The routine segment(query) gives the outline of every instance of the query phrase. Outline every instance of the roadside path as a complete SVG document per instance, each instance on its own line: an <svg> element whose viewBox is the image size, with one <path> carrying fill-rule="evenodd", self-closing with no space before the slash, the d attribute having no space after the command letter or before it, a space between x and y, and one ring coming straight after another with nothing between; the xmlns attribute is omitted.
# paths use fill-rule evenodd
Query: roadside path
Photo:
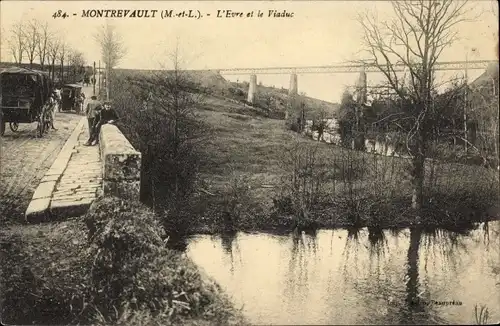
<svg viewBox="0 0 500 326"><path fill-rule="evenodd" d="M78 124L53 163L51 167L45 174L33 196L25 214L27 222L51 221L83 215L100 193L102 182L102 169L99 150L99 146L83 146L88 137L87 119L82 115ZM86 98L90 98L91 88L84 88Z"/></svg>

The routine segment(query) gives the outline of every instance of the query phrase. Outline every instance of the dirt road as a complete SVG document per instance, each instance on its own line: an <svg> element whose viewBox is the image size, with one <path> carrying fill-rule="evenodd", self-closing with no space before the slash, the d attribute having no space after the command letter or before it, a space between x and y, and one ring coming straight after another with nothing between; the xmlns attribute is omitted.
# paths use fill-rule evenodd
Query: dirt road
<svg viewBox="0 0 500 326"><path fill-rule="evenodd" d="M36 138L36 123L30 124L20 124L18 131L14 133L7 127L5 134L0 140L1 144L0 151L0 223L3 225L21 221L24 213L38 184L57 156L59 152L82 116L70 113L57 113L55 125L56 130L50 130L41 138Z"/></svg>
<svg viewBox="0 0 500 326"><path fill-rule="evenodd" d="M24 212L28 206L34 192L45 173L50 167L82 116L74 113L63 113L57 112L54 126L58 130L50 130L41 138L36 138L36 123L30 124L19 124L19 130L14 134L7 125L4 137L0 137L0 225L2 226L23 221ZM91 94L91 87L85 87L84 91L88 99Z"/></svg>

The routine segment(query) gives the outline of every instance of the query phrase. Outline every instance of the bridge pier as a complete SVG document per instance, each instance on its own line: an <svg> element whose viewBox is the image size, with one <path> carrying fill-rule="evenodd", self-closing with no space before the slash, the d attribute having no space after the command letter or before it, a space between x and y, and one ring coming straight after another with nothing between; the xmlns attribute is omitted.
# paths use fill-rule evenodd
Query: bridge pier
<svg viewBox="0 0 500 326"><path fill-rule="evenodd" d="M298 90L297 75L298 74L295 73L291 74L290 81L289 92L289 96L293 96L298 94Z"/></svg>
<svg viewBox="0 0 500 326"><path fill-rule="evenodd" d="M247 101L248 102L253 104L255 99L256 92L257 86L257 79L255 74L252 74L250 77L249 87Z"/></svg>
<svg viewBox="0 0 500 326"><path fill-rule="evenodd" d="M356 102L359 104L365 104L367 101L367 77L366 72L364 66L360 72L360 73L356 87Z"/></svg>

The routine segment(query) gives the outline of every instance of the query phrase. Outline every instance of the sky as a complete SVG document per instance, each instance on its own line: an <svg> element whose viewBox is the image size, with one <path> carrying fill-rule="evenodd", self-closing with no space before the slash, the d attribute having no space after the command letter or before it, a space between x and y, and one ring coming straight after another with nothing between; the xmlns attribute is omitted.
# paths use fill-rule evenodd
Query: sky
<svg viewBox="0 0 500 326"><path fill-rule="evenodd" d="M70 46L83 52L88 64L100 60L100 50L93 37L97 28L106 22L106 18L82 17L82 11L96 9L158 10L154 18L107 18L122 36L127 52L118 67L127 68L153 69L169 65L168 56L178 43L182 67L190 69L213 69L288 66L312 66L337 64L360 57L362 29L356 17L361 12L367 11L384 18L391 18L391 4L386 1L187 1L180 2L171 1L0 1L0 21L2 29L1 56L2 61L12 61L6 42L12 25L21 20L35 19L48 22L52 31L65 38ZM469 5L471 17L481 12L480 18L473 22L467 22L457 26L460 40L444 51L439 61L464 60L468 51L470 60L488 60L498 58L494 50L498 39L498 11L496 1L484 0L471 0ZM339 101L344 88L354 84L358 76L354 74L310 74L298 76L299 92L304 92L310 96L329 101ZM266 85L288 88L290 76L285 75L259 75L256 79ZM191 10L204 16L199 19L187 18L160 18L160 11L173 10L177 12ZM254 17L217 18L217 10L247 13L254 11ZM268 10L293 13L293 17L281 18L267 17ZM376 73L368 73L369 84L376 84L383 78ZM68 18L51 18L57 10L68 13ZM230 80L249 81L249 76L226 76ZM468 73L472 80L482 72L475 70ZM461 72L445 73L445 78ZM256 17L259 10L264 13L264 17ZM473 54L469 51L473 48L477 49Z"/></svg>

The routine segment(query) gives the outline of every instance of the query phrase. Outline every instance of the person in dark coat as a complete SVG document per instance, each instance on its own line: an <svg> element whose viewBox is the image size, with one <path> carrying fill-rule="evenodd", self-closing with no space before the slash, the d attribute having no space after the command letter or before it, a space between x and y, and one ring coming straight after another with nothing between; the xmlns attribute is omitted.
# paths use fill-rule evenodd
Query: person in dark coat
<svg viewBox="0 0 500 326"><path fill-rule="evenodd" d="M86 114L88 122L88 128L89 140L92 135L92 130L94 126L94 122L95 118L98 114L98 113L101 109L102 105L98 100L97 102L97 97L94 95L95 96L91 96L91 100L88 103L86 109Z"/></svg>
<svg viewBox="0 0 500 326"><path fill-rule="evenodd" d="M99 111L95 118L94 122L94 126L92 129L92 133L88 141L83 145L87 146L91 146L95 140L95 144L99 143L99 136L100 130L103 124L107 124L108 123L113 124L118 120L118 116L115 110L111 106L111 102L107 101L103 103L102 110Z"/></svg>

